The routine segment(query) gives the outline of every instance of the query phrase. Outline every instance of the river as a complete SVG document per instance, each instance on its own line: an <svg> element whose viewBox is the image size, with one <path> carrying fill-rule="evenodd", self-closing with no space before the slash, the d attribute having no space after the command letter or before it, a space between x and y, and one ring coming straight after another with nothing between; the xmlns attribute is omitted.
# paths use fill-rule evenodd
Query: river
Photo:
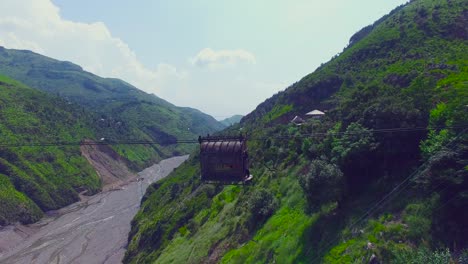
<svg viewBox="0 0 468 264"><path fill-rule="evenodd" d="M130 230L130 222L139 209L141 199L147 187L153 182L165 177L175 168L188 158L188 156L181 156L164 160L159 163L148 168L139 173L140 180L132 182L118 190L109 191L97 194L85 200L63 208L53 215L49 215L33 225L23 226L18 225L6 227L0 230L0 243L9 245L8 249L0 253L0 263L79 263L120 263L124 255L128 234Z"/></svg>

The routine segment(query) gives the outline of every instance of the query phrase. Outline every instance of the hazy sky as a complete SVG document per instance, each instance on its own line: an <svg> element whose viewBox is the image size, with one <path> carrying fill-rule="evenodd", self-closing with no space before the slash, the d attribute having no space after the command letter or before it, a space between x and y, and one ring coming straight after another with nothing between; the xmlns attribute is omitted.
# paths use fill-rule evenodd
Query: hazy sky
<svg viewBox="0 0 468 264"><path fill-rule="evenodd" d="M245 114L251 111L260 103L314 70L344 48L352 34L381 17L407 0L329 0L325 1L307 0L238 0L234 1L200 0L140 0L136 1L110 0L0 0L0 45L8 48L27 49L58 59L71 61L100 76L120 78L147 92L152 93L177 105L197 108L220 119L235 114Z"/></svg>

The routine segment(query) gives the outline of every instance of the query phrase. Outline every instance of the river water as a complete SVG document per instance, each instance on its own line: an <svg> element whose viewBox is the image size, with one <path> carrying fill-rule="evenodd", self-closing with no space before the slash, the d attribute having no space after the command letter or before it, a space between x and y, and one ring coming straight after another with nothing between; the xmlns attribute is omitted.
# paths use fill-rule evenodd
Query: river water
<svg viewBox="0 0 468 264"><path fill-rule="evenodd" d="M118 190L103 192L91 197L85 201L79 202L59 210L55 216L49 216L32 225L16 227L10 226L0 230L0 242L4 245L9 243L9 248L0 253L0 263L84 263L88 264L99 263L120 263L124 255L128 234L130 230L130 222L139 209L141 198L148 186L153 182L165 177L175 168L188 158L188 156L181 156L164 160L157 164L150 167L139 173L140 180L132 182Z"/></svg>

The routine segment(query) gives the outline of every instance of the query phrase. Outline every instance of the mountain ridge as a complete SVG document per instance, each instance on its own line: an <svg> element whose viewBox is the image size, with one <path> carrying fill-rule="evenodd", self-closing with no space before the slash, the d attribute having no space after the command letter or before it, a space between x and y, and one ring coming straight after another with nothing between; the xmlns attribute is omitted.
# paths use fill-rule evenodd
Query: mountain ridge
<svg viewBox="0 0 468 264"><path fill-rule="evenodd" d="M234 115L232 116L219 121L220 122L224 124L226 126L230 126L239 123L240 121L244 116L242 115Z"/></svg>
<svg viewBox="0 0 468 264"><path fill-rule="evenodd" d="M79 66L67 61L60 61L29 51L0 48L0 136L0 180L2 184L0 188L0 225L8 225L18 221L27 224L38 221L46 211L55 210L79 200L79 192L89 195L125 182L135 176L135 172L164 158L190 152L195 146L187 144L174 145L176 139L193 139L202 134L214 132L224 127L212 117L192 108L176 106L152 94L148 94L121 80L113 78L103 78L85 71ZM78 146L80 142L95 142L114 143L107 146ZM114 144L118 142L134 142L136 141L155 142L151 144Z"/></svg>
<svg viewBox="0 0 468 264"><path fill-rule="evenodd" d="M225 127L210 116L192 108L178 107L152 94L148 94L119 79L111 78L103 78L85 71L79 66L67 61L59 61L30 51L7 49L0 47L0 73L4 74L20 81L32 87L63 98L68 101L79 105L101 116L102 124L97 125L101 127L105 126L114 128L111 130L107 129L100 137L115 141L139 140L144 141L154 141L160 144L147 147L138 146L128 147L125 152L120 146L113 146L120 155L132 161L134 165L141 169L165 157L189 152L194 147L190 146L177 146L166 143L174 138L191 139L203 134L212 133Z"/></svg>

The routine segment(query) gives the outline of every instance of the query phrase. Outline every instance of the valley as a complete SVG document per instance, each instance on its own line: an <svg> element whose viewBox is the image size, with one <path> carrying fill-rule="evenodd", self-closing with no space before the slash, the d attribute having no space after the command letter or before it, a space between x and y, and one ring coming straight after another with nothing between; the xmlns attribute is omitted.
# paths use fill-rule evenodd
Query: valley
<svg viewBox="0 0 468 264"><path fill-rule="evenodd" d="M468 67L468 2L464 0L412 0L400 5L351 35L344 47L317 67L305 50L292 59L291 49L257 57L243 50L205 48L193 58L196 48L184 54L182 67L158 65L150 84L156 88L142 90L120 79L101 77L72 62L54 59L32 51L0 46L0 263L313 263L416 264L468 263ZM175 105L158 96L164 91L188 101L204 100L199 109L217 109L220 114L234 104L247 108L247 100L261 89L277 87L280 82L243 81L255 76L255 68L269 64L272 68L259 71L283 80L288 70L295 71L292 60L311 65L303 77L278 90L244 115L235 115L219 121L197 109ZM327 27L327 34L312 34L310 24L303 23L304 31L295 38L276 32L275 25L265 19L277 39L289 44L299 40L316 53L326 52L310 45L337 33ZM247 184L231 184L234 169L241 176L254 175ZM240 134L247 144L225 142ZM267 31L256 29L251 33L262 38ZM203 176L212 170L213 181L205 181ZM264 6L252 13L259 17L265 12ZM228 95L233 91L242 96L242 101ZM212 135L209 144L204 144L203 135ZM172 41L188 47L191 42ZM240 92L250 83L249 92ZM314 17L308 7L306 17ZM369 5L360 2L363 11ZM249 37L246 46L256 40ZM276 61L265 62L267 56ZM152 51L161 53L155 45Z"/></svg>
<svg viewBox="0 0 468 264"><path fill-rule="evenodd" d="M53 212L48 212L46 216L37 223L25 226L20 225L14 226L8 226L0 229L0 263L112 263L120 263L124 254L131 220L139 207L141 199L148 185L165 177L188 158L188 155L166 159L138 173L138 178L120 188L100 193L93 196L83 198L83 200Z"/></svg>

